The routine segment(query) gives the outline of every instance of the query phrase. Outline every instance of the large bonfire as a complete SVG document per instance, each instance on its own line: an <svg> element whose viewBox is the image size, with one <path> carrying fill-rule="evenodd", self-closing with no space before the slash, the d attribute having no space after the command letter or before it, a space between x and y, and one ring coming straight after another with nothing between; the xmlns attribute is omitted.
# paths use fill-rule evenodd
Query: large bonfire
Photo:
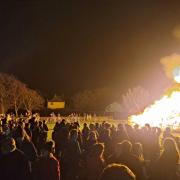
<svg viewBox="0 0 180 180"><path fill-rule="evenodd" d="M180 127L180 76L180 55L176 54L162 58L161 63L163 64L166 74L169 78L173 79L175 83L174 83L173 87L169 90L165 94L161 99L154 102L155 103L146 108L142 114L134 115L130 116L129 119L132 123L137 124L143 126L146 124L150 124L151 126L164 127L170 126L174 128L176 128Z"/></svg>

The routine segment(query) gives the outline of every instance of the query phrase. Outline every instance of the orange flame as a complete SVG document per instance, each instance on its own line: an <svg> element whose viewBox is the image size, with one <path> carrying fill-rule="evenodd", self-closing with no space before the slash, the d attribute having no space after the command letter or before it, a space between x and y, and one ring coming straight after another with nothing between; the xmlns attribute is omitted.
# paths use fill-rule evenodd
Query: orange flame
<svg viewBox="0 0 180 180"><path fill-rule="evenodd" d="M139 126L143 126L147 123L151 125L152 126L161 127L165 127L170 126L174 128L178 128L176 127L180 126L180 88L179 84L178 87L176 84L175 89L173 89L168 95L164 95L160 100L156 101L155 102L154 104L146 108L142 114L137 115L133 115L129 117L129 119L132 123L137 124L141 125ZM179 66L175 68L173 72L174 80L178 83L180 83L180 68Z"/></svg>

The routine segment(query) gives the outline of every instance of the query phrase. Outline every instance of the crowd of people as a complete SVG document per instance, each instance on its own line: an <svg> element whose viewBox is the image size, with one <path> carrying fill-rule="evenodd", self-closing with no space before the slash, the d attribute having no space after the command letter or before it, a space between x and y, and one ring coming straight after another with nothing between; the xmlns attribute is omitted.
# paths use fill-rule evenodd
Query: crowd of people
<svg viewBox="0 0 180 180"><path fill-rule="evenodd" d="M133 126L126 124L119 124L116 126L108 122L96 123L90 123L68 122L64 119L55 123L51 136L51 141L48 137L49 131L46 121L37 120L36 117L26 118L21 118L9 120L5 117L1 118L0 135L0 179L5 180L136 180L180 180L180 153L179 155L180 143L179 138L173 135L168 127L164 130L156 127L152 127L147 123L143 128L137 125Z"/></svg>

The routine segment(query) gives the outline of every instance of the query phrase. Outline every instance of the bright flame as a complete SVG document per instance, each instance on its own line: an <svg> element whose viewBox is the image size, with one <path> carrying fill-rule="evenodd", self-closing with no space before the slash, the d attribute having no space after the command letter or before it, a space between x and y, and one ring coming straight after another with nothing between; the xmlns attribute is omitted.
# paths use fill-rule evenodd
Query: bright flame
<svg viewBox="0 0 180 180"><path fill-rule="evenodd" d="M142 114L137 115L133 115L129 117L129 118L132 123L139 124L140 126L144 126L147 123L151 125L151 126L164 127L170 126L174 128L178 128L176 127L180 126L180 89L179 87L175 87L175 90L174 90L168 95L163 96L161 100L155 101L155 103L149 107L146 108ZM174 69L173 73L174 79L176 82L180 83L180 67L178 67Z"/></svg>
<svg viewBox="0 0 180 180"><path fill-rule="evenodd" d="M161 100L157 101L152 105L150 107L146 108L143 114L138 115L134 115L130 117L130 120L134 123L136 123L140 125L140 126L144 126L147 123L151 125L152 126L163 127L168 126L172 126L174 127L179 125L180 123L180 92L174 92L168 97L167 95L162 98Z"/></svg>

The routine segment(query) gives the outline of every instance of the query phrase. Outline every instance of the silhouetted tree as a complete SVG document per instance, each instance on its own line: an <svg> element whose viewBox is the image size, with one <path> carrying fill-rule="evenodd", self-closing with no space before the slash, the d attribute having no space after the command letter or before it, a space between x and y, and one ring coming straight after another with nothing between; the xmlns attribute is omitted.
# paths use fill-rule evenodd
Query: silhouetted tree
<svg viewBox="0 0 180 180"><path fill-rule="evenodd" d="M1 113L5 113L9 108L14 108L17 115L17 112L20 107L21 107L22 103L22 88L24 85L23 83L16 79L13 75L9 75L4 73L0 73L0 97L1 109Z"/></svg>
<svg viewBox="0 0 180 180"><path fill-rule="evenodd" d="M90 90L86 90L78 93L74 95L73 100L74 108L79 110L88 111L104 111L107 105L114 101L115 97L115 93L113 89L109 88L97 88L99 89Z"/></svg>
<svg viewBox="0 0 180 180"><path fill-rule="evenodd" d="M24 108L28 111L37 110L43 108L45 101L44 99L37 91L30 89L26 87L24 87L23 91L22 102L24 106Z"/></svg>
<svg viewBox="0 0 180 180"><path fill-rule="evenodd" d="M122 96L122 106L125 112L127 112L129 114L141 113L152 101L152 98L147 90L140 86L138 86L131 89L129 89L127 93L123 95Z"/></svg>
<svg viewBox="0 0 180 180"><path fill-rule="evenodd" d="M18 115L18 110L21 108L25 108L26 110L30 110L42 108L44 103L44 100L39 93L34 90L27 88L27 86L12 75L9 75L4 73L0 73L0 110L2 114L6 113L8 109L13 108L15 111L16 115Z"/></svg>

